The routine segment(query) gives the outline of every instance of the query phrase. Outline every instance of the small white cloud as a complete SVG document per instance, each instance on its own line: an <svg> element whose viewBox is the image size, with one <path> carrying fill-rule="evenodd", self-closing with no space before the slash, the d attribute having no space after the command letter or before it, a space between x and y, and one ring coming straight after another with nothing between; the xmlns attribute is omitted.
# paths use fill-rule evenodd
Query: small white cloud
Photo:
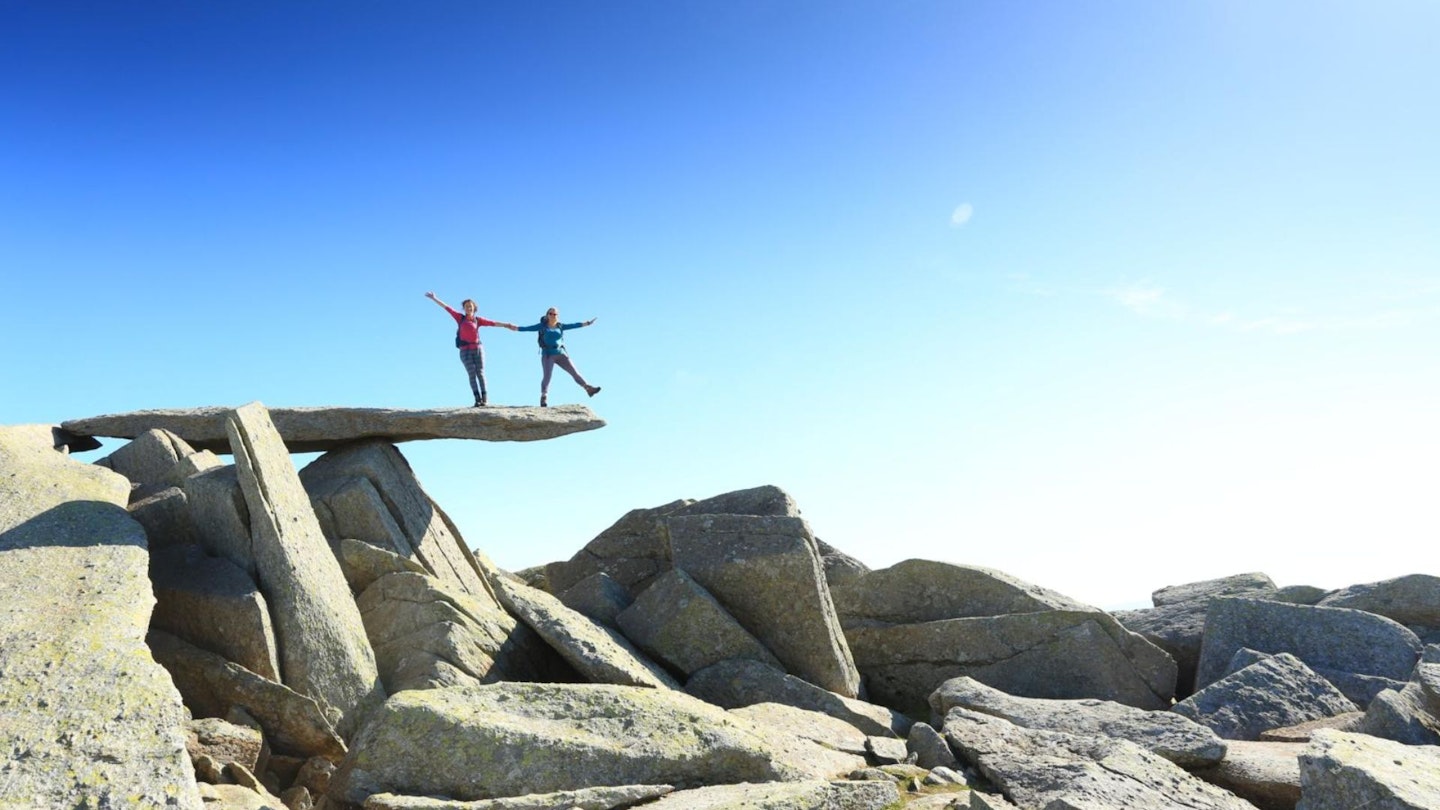
<svg viewBox="0 0 1440 810"><path fill-rule="evenodd" d="M963 227L971 218L974 211L973 206L969 203L963 203L954 209L951 216L950 221L951 226L956 228Z"/></svg>
<svg viewBox="0 0 1440 810"><path fill-rule="evenodd" d="M1148 285L1133 285L1127 287L1111 289L1107 293L1124 307L1142 315L1154 314L1161 304L1165 291L1161 288Z"/></svg>

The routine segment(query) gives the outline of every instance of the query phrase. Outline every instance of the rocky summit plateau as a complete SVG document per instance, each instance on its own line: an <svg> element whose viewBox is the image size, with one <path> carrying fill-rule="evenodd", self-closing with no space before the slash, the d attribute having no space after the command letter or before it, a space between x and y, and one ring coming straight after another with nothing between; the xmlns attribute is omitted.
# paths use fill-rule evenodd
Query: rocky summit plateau
<svg viewBox="0 0 1440 810"><path fill-rule="evenodd" d="M0 808L155 808L389 810L852 810L970 808L1041 810L1345 810L1440 809L1440 577L1424 573L1343 588L1279 587L1263 572L1197 581L1178 563L1173 583L1154 591L1152 608L1111 613L993 569L916 558L876 571L820 539L792 497L774 485L637 508L618 505L615 522L565 559L515 573L497 568L429 496L397 445L421 439L548 440L605 425L585 407L418 410L265 407L145 411L0 430ZM91 464L69 453L100 448L96 437L123 440ZM323 452L298 470L291 453Z"/></svg>

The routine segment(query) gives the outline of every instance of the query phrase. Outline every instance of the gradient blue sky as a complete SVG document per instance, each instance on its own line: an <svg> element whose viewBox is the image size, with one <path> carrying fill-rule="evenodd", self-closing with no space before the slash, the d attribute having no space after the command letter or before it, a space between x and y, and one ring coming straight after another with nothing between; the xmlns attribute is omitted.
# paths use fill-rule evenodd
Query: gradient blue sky
<svg viewBox="0 0 1440 810"><path fill-rule="evenodd" d="M431 407L469 404L447 317L421 296L478 300L483 316L525 323L554 304L566 320L600 319L566 341L579 368L605 391L590 403L609 424L604 430L543 443L426 442L401 445L423 482L475 545L512 570L568 556L629 509L773 482L792 492L818 536L878 568L912 556L989 566L1106 607L1141 605L1161 586L1257 569L1286 584L1332 587L1436 569L1440 343L1440 5L1432 2L663 2L0 3L0 423L49 422L134 409L229 404ZM531 335L485 331L492 400L533 405L540 373ZM585 401L578 387L557 379L551 402Z"/></svg>

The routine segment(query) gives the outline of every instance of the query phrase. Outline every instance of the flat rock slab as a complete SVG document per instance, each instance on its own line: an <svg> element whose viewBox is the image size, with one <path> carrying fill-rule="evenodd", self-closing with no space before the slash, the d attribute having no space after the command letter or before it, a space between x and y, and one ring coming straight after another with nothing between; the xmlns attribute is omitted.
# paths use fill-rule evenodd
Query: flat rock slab
<svg viewBox="0 0 1440 810"><path fill-rule="evenodd" d="M721 785L674 792L647 807L651 810L881 810L895 806L900 799L898 788L891 782L841 782L811 781L809 782Z"/></svg>
<svg viewBox="0 0 1440 810"><path fill-rule="evenodd" d="M606 425L588 407L577 405L550 407L513 407L417 409L326 407L269 408L270 417L290 452L326 451L351 441L369 438L382 438L392 442L450 438L490 441L537 441L595 429ZM225 428L226 415L234 409L225 405L188 409L155 409L69 420L61 428L74 436L134 438L151 429L165 429L196 449L229 454L230 444Z"/></svg>
<svg viewBox="0 0 1440 810"><path fill-rule="evenodd" d="M615 808L626 808L661 797L674 789L668 785L632 785L626 786L588 788L577 790L470 801L399 795L390 793L374 794L365 801L364 810L555 810L560 807L569 810L611 810Z"/></svg>

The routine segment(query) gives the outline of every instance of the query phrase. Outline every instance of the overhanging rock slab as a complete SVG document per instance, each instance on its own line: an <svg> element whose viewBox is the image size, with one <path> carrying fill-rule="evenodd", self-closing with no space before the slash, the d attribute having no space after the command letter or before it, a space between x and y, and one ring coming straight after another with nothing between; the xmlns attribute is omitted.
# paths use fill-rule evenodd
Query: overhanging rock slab
<svg viewBox="0 0 1440 810"><path fill-rule="evenodd" d="M588 407L576 405L549 407L515 407L412 409L364 408L324 406L268 409L271 419L290 452L326 451L351 441L369 438L383 438L391 442L452 438L488 441L537 441L595 429L606 425ZM228 406L210 406L190 409L156 409L83 418L63 423L63 430L80 437L134 438L151 429L165 429L197 449L229 454L230 447L225 428L225 416L234 410Z"/></svg>

